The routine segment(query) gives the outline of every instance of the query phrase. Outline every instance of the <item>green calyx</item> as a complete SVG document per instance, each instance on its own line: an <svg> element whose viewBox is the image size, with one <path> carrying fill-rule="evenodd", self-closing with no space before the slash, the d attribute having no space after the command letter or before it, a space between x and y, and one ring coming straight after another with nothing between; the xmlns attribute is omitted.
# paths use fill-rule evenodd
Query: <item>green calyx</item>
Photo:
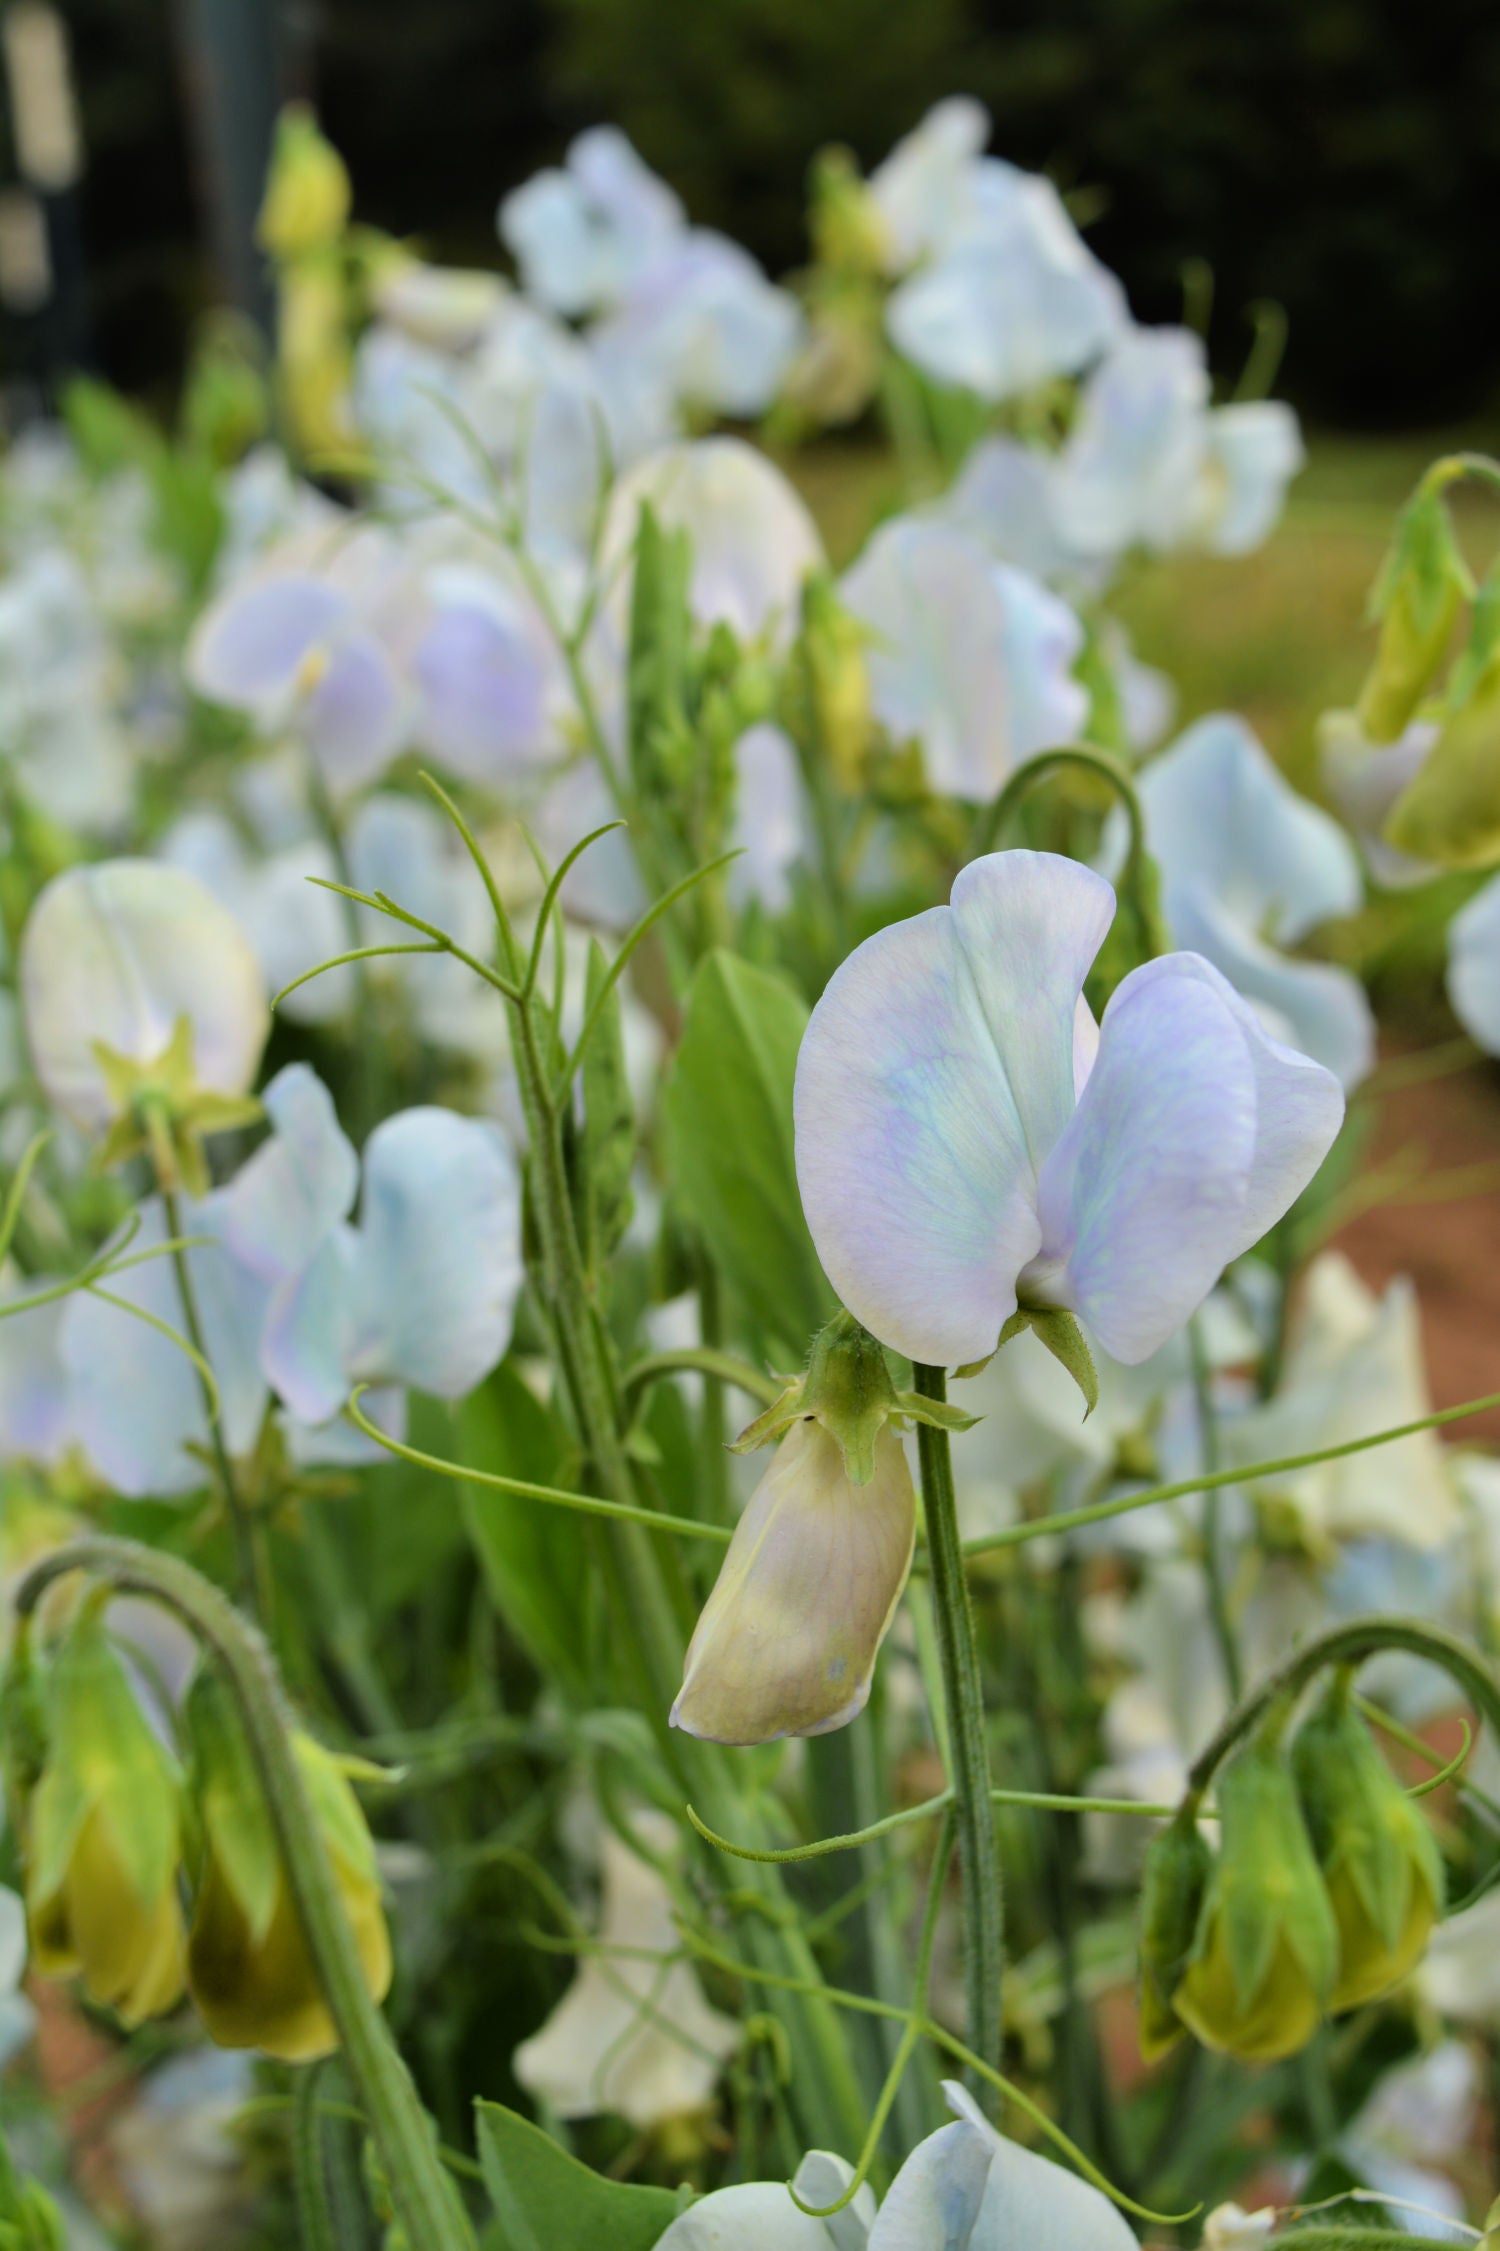
<svg viewBox="0 0 1500 2251"><path fill-rule="evenodd" d="M817 1419L840 1446L849 1480L860 1487L874 1475L877 1438L888 1421L902 1428L916 1422L955 1433L970 1428L977 1418L954 1406L894 1387L883 1347L846 1311L839 1311L815 1339L806 1370L800 1377L788 1378L780 1398L740 1434L730 1449L742 1454L780 1439L796 1420Z"/></svg>
<svg viewBox="0 0 1500 2251"><path fill-rule="evenodd" d="M998 1352L1013 1338L1029 1328L1075 1380L1085 1402L1085 1421L1098 1404L1098 1376L1089 1346L1074 1315L1061 1308L1021 1304L1006 1322L995 1345ZM957 1369L960 1378L977 1374L988 1364L988 1358Z"/></svg>
<svg viewBox="0 0 1500 2251"><path fill-rule="evenodd" d="M144 1063L118 1053L99 1041L92 1048L117 1116L94 1156L94 1165L101 1172L141 1154L150 1156L163 1188L185 1187L194 1197L206 1194L210 1185L202 1144L207 1135L252 1123L262 1115L260 1103L252 1096L229 1096L201 1088L196 1079L191 1019L179 1015L166 1049Z"/></svg>
<svg viewBox="0 0 1500 2251"><path fill-rule="evenodd" d="M1359 700L1358 717L1365 733L1374 743L1394 740L1405 730L1429 690L1446 655L1462 603L1472 593L1472 583L1457 543L1443 491L1445 463L1436 465L1400 517L1393 543L1372 594L1370 610L1381 626L1376 659Z"/></svg>

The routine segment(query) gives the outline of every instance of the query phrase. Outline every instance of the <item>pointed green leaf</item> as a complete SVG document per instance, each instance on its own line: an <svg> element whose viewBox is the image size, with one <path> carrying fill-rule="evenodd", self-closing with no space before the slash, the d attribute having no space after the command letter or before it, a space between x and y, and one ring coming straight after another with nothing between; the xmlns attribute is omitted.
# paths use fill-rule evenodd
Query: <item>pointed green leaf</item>
<svg viewBox="0 0 1500 2251"><path fill-rule="evenodd" d="M616 2182L594 2172L560 2148L536 2126L500 2104L482 2101L475 2105L479 2157L504 2251L650 2251L683 2207L683 2196L668 2189Z"/></svg>

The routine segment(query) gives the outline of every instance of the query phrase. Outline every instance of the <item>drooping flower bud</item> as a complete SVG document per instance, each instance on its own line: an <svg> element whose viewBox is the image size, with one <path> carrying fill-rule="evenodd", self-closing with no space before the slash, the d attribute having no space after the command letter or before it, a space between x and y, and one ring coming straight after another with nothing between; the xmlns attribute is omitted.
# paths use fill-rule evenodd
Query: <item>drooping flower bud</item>
<svg viewBox="0 0 1500 2251"><path fill-rule="evenodd" d="M1316 2031L1337 1971L1338 1932L1288 1770L1270 1736L1262 1736L1234 1756L1221 1771L1216 1786L1222 1833L1220 1850L1204 1900L1192 1957L1172 1999L1175 2011L1204 2044L1246 2061L1274 2061L1298 2051Z"/></svg>
<svg viewBox="0 0 1500 2251"><path fill-rule="evenodd" d="M1441 1857L1427 1822L1386 1764L1355 1708L1347 1674L1334 1678L1322 1703L1299 1730L1292 1749L1293 1773L1338 1927L1339 1963L1328 2006L1333 2013L1354 2008L1397 1985L1415 1966L1442 1911L1445 1887Z"/></svg>
<svg viewBox="0 0 1500 2251"><path fill-rule="evenodd" d="M192 1781L202 1823L202 1848L187 1955L188 1987L212 2040L226 2048L253 2048L288 2062L308 2062L333 2051L337 2036L290 1891L275 1834L237 1712L218 1676L205 1672L196 1678L186 1704L192 1744ZM382 2000L390 1987L392 1958L370 1831L345 1773L332 1754L300 1732L291 1741L373 1999Z"/></svg>
<svg viewBox="0 0 1500 2251"><path fill-rule="evenodd" d="M330 247L342 233L349 216L353 192L347 170L336 149L320 131L313 113L304 103L287 104L278 118L265 194L257 224L257 240L272 258L282 262Z"/></svg>
<svg viewBox="0 0 1500 2251"><path fill-rule="evenodd" d="M269 1015L261 970L238 924L195 876L148 860L122 859L71 868L46 886L28 919L20 950L20 982L28 1039L38 1078L52 1104L85 1133L104 1136L99 1162L112 1163L149 1146L195 1190L207 1188L196 1146L201 1135L245 1122L258 1113L247 1097L267 1035Z"/></svg>
<svg viewBox="0 0 1500 2251"><path fill-rule="evenodd" d="M1439 485L1427 483L1404 510L1371 603L1380 620L1380 638L1375 662L1356 707L1360 725L1371 742L1388 743L1402 734L1430 689L1446 654L1470 582Z"/></svg>
<svg viewBox="0 0 1500 2251"><path fill-rule="evenodd" d="M179 1781L171 1760L148 1725L96 1608L84 1608L57 1655L47 1691L47 1747L41 1775L24 1806L25 1893L34 1964L44 1976L80 1976L91 2000L114 2009L130 2025L174 2007L183 1990L183 1930L176 1889L181 1837Z"/></svg>
<svg viewBox="0 0 1500 2251"><path fill-rule="evenodd" d="M1213 1856L1197 1824L1196 1806L1190 1801L1149 1846L1142 1875L1139 2000L1139 2037L1142 2056L1150 2062L1165 2053L1183 2036L1184 2027L1171 2002L1192 1952L1204 1898L1213 1869Z"/></svg>

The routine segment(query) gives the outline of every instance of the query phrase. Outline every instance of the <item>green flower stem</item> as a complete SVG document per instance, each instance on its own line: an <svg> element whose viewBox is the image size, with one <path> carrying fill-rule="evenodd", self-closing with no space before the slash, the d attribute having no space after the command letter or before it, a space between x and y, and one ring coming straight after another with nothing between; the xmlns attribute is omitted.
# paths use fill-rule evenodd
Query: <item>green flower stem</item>
<svg viewBox="0 0 1500 2251"><path fill-rule="evenodd" d="M32 1567L16 1591L17 1616L30 1616L49 1584L77 1569L116 1589L157 1600L182 1620L217 1663L236 1702L282 1858L289 1889L356 2092L408 2241L424 2251L474 2251L475 2238L459 2201L444 2176L433 2132L383 2015L369 1995L357 1949L291 1742L291 1725L273 1661L264 1642L216 1588L180 1560L123 1539L83 1539L53 1551Z"/></svg>
<svg viewBox="0 0 1500 2251"><path fill-rule="evenodd" d="M719 1383L735 1387L767 1407L779 1402L786 1385L774 1376L763 1374L725 1351L708 1346L659 1352L642 1358L625 1371L620 1388L627 1400L664 1377L677 1372L698 1372Z"/></svg>
<svg viewBox="0 0 1500 2251"><path fill-rule="evenodd" d="M1454 1636L1411 1619L1372 1617L1348 1622L1315 1638L1271 1674L1231 1713L1189 1771L1189 1795L1203 1796L1219 1767L1244 1736L1253 1731L1279 1703L1289 1708L1321 1670L1340 1665L1354 1666L1382 1650L1401 1650L1445 1669L1500 1740L1500 1683L1477 1655Z"/></svg>
<svg viewBox="0 0 1500 2251"><path fill-rule="evenodd" d="M1106 752L1086 744L1071 744L1042 750L1019 766L980 816L974 833L973 854L979 856L995 849L1019 803L1035 783L1064 768L1075 767L1109 783L1123 807L1130 827L1127 868L1133 871L1145 853L1144 820L1135 786L1123 766Z"/></svg>
<svg viewBox="0 0 1500 2251"><path fill-rule="evenodd" d="M1053 1536L1165 1502L1183 1499L1231 1485L1245 1485L1269 1476L1279 1476L1388 1444L1422 1431L1447 1425L1500 1406L1499 1391L1363 1437L1277 1460L1240 1465L1118 1496L1114 1499L1032 1519L965 1541L964 1554L971 1557Z"/></svg>
<svg viewBox="0 0 1500 2251"><path fill-rule="evenodd" d="M203 1364L198 1373L215 1462L234 1541L239 1594L263 1626L269 1626L273 1608L273 1591L269 1562L259 1528L240 1491L236 1474L222 1434L220 1407L204 1371L209 1365L204 1331L186 1251L181 1246L182 1230L176 1191L163 1181L160 1189L169 1239L174 1243L171 1256L188 1337Z"/></svg>
<svg viewBox="0 0 1500 2251"><path fill-rule="evenodd" d="M952 1762L950 1778L960 1851L969 2045L996 2070L1002 2057L1003 1900L1001 1867L992 1804L981 1675L957 1516L948 1432L925 1422L917 1427L932 1592ZM946 1399L945 1372L919 1363L914 1368L915 1389L922 1397L940 1402Z"/></svg>
<svg viewBox="0 0 1500 2251"><path fill-rule="evenodd" d="M293 2113L292 2152L298 2222L301 2233L301 2251L339 2251L329 2206L324 2157L322 2111L317 2095L323 2067L319 2062L304 2067L296 2079Z"/></svg>
<svg viewBox="0 0 1500 2251"><path fill-rule="evenodd" d="M1242 1665L1227 1596L1218 1488L1205 1490L1202 1524L1203 1566L1211 1618L1231 1703L1237 1701L1243 1690ZM1200 1436L1200 1454L1204 1471L1212 1475L1220 1469L1217 1417L1212 1394L1212 1377L1205 1348L1201 1316L1194 1315L1188 1330L1195 1403Z"/></svg>

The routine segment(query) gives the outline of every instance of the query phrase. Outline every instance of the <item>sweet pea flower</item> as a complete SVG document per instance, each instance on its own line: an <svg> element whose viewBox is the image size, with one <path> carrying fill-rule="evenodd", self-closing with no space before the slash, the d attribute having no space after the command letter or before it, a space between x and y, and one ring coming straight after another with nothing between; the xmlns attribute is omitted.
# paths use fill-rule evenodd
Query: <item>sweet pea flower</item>
<svg viewBox="0 0 1500 2251"><path fill-rule="evenodd" d="M865 2251L1026 2251L1134 2251L1135 2237L1123 2218L1098 2189L1002 2136L990 2125L966 2090L953 2081L943 2082L944 2092L955 2120L924 2139L904 2162L877 2214L872 2192L864 2185L844 2211L824 2220L800 2211L782 2183L746 2184L715 2192L671 2222L656 2251ZM815 2151L805 2158L792 2184L803 2203L831 2204L854 2177L842 2159Z"/></svg>
<svg viewBox="0 0 1500 2251"><path fill-rule="evenodd" d="M550 310L570 318L598 311L617 302L628 286L686 231L686 215L676 194L646 166L619 128L599 125L580 134L568 149L564 167L544 169L503 199L498 220L501 236L517 261L526 292Z"/></svg>
<svg viewBox="0 0 1500 2251"><path fill-rule="evenodd" d="M771 722L760 722L745 731L735 743L733 753L736 776L735 819L730 843L741 853L728 870L729 899L738 907L755 898L772 914L783 912L791 901L791 872L803 856L808 842L808 820L796 748L784 730Z"/></svg>
<svg viewBox="0 0 1500 2251"><path fill-rule="evenodd" d="M38 1079L54 1108L88 1135L105 1132L121 1114L120 1070L145 1078L166 1060L186 1026L193 1086L209 1096L241 1098L253 1083L270 1019L259 965L233 917L194 876L144 860L120 859L71 868L48 883L32 910L21 941L19 973L27 1036Z"/></svg>
<svg viewBox="0 0 1500 2251"><path fill-rule="evenodd" d="M615 484L606 513L600 547L600 571L612 594L617 627L622 633L628 613L629 566L642 507L649 504L665 529L686 532L693 547L689 603L696 622L704 628L723 621L745 643L767 637L782 646L794 632L802 581L824 561L821 540L809 512L785 476L762 454L739 438L716 437L664 447L643 459Z"/></svg>
<svg viewBox="0 0 1500 2251"><path fill-rule="evenodd" d="M1107 573L1099 558L1069 544L1059 524L1057 506L1058 456L1009 436L995 435L982 439L970 452L951 488L928 512L972 537L993 560L1013 566L1050 585L1086 593L1098 592Z"/></svg>
<svg viewBox="0 0 1500 2251"><path fill-rule="evenodd" d="M1070 671L1083 646L1083 628L1066 604L1025 573L991 561L963 532L932 520L900 517L880 529L840 586L845 605L871 630L867 659L873 710L895 740L918 739L929 782L935 790L975 802L991 797L1018 763L1040 748L1077 735L1088 713L1088 694Z"/></svg>
<svg viewBox="0 0 1500 2251"><path fill-rule="evenodd" d="M423 583L431 614L413 650L412 666L422 702L416 729L420 740L453 774L494 788L559 758L565 746L562 731L569 704L565 670L554 640L509 558L502 556L485 568L457 562L434 567Z"/></svg>
<svg viewBox="0 0 1500 2251"><path fill-rule="evenodd" d="M1138 785L1150 848L1162 870L1164 910L1176 938L1210 960L1279 1035L1325 1065L1347 1089L1359 1083L1375 1062L1375 1026L1360 980L1335 966L1291 959L1278 948L1295 943L1321 922L1356 910L1362 890L1357 858L1337 822L1293 792L1243 720L1220 713L1199 721L1144 770Z"/></svg>
<svg viewBox="0 0 1500 2251"><path fill-rule="evenodd" d="M1474 2240L1466 2224L1466 2203L1447 2167L1459 2168L1473 2147L1480 2106L1479 2071L1472 2051L1458 2040L1446 2040L1424 2055L1397 2066L1384 2076L1340 2140L1337 2154L1365 2185L1402 2205L1401 2221L1415 2232L1445 2241ZM1432 2224L1416 2225L1423 2216Z"/></svg>
<svg viewBox="0 0 1500 2251"><path fill-rule="evenodd" d="M1325 1251L1307 1271L1278 1386L1270 1400L1221 1421L1220 1446L1226 1466L1278 1459L1361 1438L1432 1413L1415 1291L1409 1279L1397 1277L1377 1299L1341 1252ZM1437 1432L1428 1429L1394 1443L1247 1486L1251 1496L1289 1514L1313 1546L1361 1538L1391 1538L1428 1551L1440 1551L1460 1529L1460 1506Z"/></svg>
<svg viewBox="0 0 1500 2251"><path fill-rule="evenodd" d="M990 137L991 119L985 106L973 97L953 96L938 102L911 132L904 136L869 177L868 191L885 231L887 271L900 274L947 245L970 212L976 168Z"/></svg>
<svg viewBox="0 0 1500 2251"><path fill-rule="evenodd" d="M708 2005L692 1963L682 1960L671 1891L656 1867L609 1830L602 1838L602 1908L597 1953L585 1957L569 1988L540 2029L515 2050L512 2064L519 2083L564 2119L616 2112L641 2132L709 2104L721 2065L740 2043L739 2024ZM671 1854L679 1842L675 1827L663 1815L635 1812L631 1826L657 1858Z"/></svg>
<svg viewBox="0 0 1500 2251"><path fill-rule="evenodd" d="M1215 410L1208 416L1203 516L1198 536L1209 552L1235 556L1257 549L1271 533L1281 513L1288 484L1305 464L1306 454L1297 417L1285 403L1271 400L1240 401Z"/></svg>
<svg viewBox="0 0 1500 2251"><path fill-rule="evenodd" d="M222 1228L233 1258L269 1291L259 1357L264 1374L298 1423L319 1427L338 1414L355 1383L411 1386L449 1399L463 1396L500 1360L508 1345L522 1277L519 1171L508 1144L495 1126L434 1107L413 1108L386 1119L370 1136L360 1161L340 1128L327 1090L306 1065L289 1065L268 1086L264 1100L274 1131L222 1194ZM359 1224L348 1222L363 1171Z"/></svg>
<svg viewBox="0 0 1500 2251"><path fill-rule="evenodd" d="M1202 340L1185 328L1125 329L1085 384L1076 421L1059 460L1055 505L1063 539L1086 554L1112 557L1138 544L1163 553L1187 542L1198 522L1207 449L1206 425L1210 386Z"/></svg>
<svg viewBox="0 0 1500 2251"><path fill-rule="evenodd" d="M1500 1055L1500 877L1487 883L1453 919L1449 927L1447 983L1448 996L1465 1030L1487 1053Z"/></svg>
<svg viewBox="0 0 1500 2251"><path fill-rule="evenodd" d="M225 588L200 618L189 641L184 664L189 682L200 696L243 712L265 735L288 731L305 743L330 789L344 794L373 780L397 753L408 731L408 700L390 649L391 628L408 601L396 544L378 527L368 526L338 545L325 535L305 536L274 549L243 578Z"/></svg>
<svg viewBox="0 0 1500 2251"><path fill-rule="evenodd" d="M1205 1299L1225 1265L1248 1249L1298 1196L1331 1147L1344 1111L1338 1082L1318 1064L1277 1042L1214 967L1195 954L1172 954L1136 968L1116 990L1097 1028L1081 987L1114 915L1113 889L1091 870L1049 854L1011 850L974 861L955 880L951 903L876 933L838 969L814 1011L799 1054L795 1091L796 1163L806 1216L823 1266L846 1305L884 1343L924 1363L955 1366L987 1359L1018 1304L1073 1311L1112 1356L1131 1365L1155 1352Z"/></svg>
<svg viewBox="0 0 1500 2251"><path fill-rule="evenodd" d="M801 341L804 326L795 298L770 282L752 256L727 237L708 229L694 229L630 285L617 308L592 331L590 342L604 366L633 366L642 380L683 410L748 418L765 411L775 399Z"/></svg>
<svg viewBox="0 0 1500 2251"><path fill-rule="evenodd" d="M67 1302L66 1297L21 1313L8 1313L7 1302L45 1290L57 1277L40 1274L19 1278L8 1267L0 1269L0 1464L17 1459L53 1466L61 1459L71 1439L67 1377L60 1353L60 1329Z"/></svg>
<svg viewBox="0 0 1500 2251"><path fill-rule="evenodd" d="M415 340L449 352L459 353L477 344L507 296L508 286L500 275L487 270L451 268L398 256L374 278L372 294L377 314Z"/></svg>

